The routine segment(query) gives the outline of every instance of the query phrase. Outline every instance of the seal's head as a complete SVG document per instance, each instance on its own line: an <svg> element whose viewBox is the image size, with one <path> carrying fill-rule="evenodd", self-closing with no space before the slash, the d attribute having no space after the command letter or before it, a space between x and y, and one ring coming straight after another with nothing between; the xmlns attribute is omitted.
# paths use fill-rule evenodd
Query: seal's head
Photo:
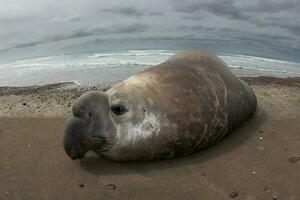
<svg viewBox="0 0 300 200"><path fill-rule="evenodd" d="M101 151L105 151L105 145L106 141L112 139L116 132L115 127L111 119L108 117L110 112L108 96L104 93L98 92L88 92L81 96L74 104L72 108L73 116L71 116L67 123L65 130L64 145L65 150L69 156L73 159L79 159L83 158L85 154L88 150L97 149ZM121 113L125 111L120 107L114 108Z"/></svg>
<svg viewBox="0 0 300 200"><path fill-rule="evenodd" d="M66 153L73 159L79 159L83 158L86 152L91 150L103 156L113 160L134 160L138 158L143 154L150 154L144 150L145 142L146 137L150 137L155 133L159 133L159 121L157 115L154 115L148 99L144 97L140 89L131 85L126 82L122 82L105 93L103 92L88 92L82 95L74 104L72 108L72 115L68 121L65 129L64 146Z"/></svg>

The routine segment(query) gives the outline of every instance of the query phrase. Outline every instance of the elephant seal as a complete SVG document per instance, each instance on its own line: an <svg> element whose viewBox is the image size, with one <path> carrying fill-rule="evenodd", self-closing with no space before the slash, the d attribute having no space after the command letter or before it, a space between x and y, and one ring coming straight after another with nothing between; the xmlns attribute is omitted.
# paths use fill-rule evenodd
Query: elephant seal
<svg viewBox="0 0 300 200"><path fill-rule="evenodd" d="M87 151L91 150L104 157L116 161L147 161L157 159L170 158L189 154L218 142L252 115L256 109L257 103L255 95L250 87L231 72L226 64L216 56L196 50L190 50L175 55L163 63L140 72L119 83L106 92L91 91L84 94L75 102L72 108L73 113L66 125L64 140L64 147L67 154L73 159L82 159Z"/></svg>

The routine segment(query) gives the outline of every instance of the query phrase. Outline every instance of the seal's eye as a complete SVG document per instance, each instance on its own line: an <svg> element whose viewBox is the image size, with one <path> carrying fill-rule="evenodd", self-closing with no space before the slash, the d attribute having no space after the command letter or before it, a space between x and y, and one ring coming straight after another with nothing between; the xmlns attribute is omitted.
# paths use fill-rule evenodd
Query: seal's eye
<svg viewBox="0 0 300 200"><path fill-rule="evenodd" d="M121 115L128 111L125 106L121 105L115 105L111 107L112 112L117 115Z"/></svg>

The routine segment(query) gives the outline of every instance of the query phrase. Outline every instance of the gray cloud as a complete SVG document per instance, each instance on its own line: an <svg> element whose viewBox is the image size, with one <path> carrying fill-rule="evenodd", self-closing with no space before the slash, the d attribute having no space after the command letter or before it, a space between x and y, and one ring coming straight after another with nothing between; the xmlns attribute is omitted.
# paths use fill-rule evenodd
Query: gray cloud
<svg viewBox="0 0 300 200"><path fill-rule="evenodd" d="M73 1L69 0L54 1L50 0L37 1L31 0L18 1L12 5L9 0L3 0L0 10L0 50L6 54L19 50L21 55L24 48L31 48L32 52L39 52L42 48L54 52L64 51L65 46L70 46L99 38L105 43L104 48L108 45L104 41L118 40L123 41L131 39L148 41L155 40L154 42L145 43L146 46L150 44L154 47L164 48L158 40L168 41L168 45L172 47L193 45L199 42L208 43L217 49L233 49L235 44L236 49L249 49L253 46L261 48L278 50L285 49L295 53L295 49L300 49L300 0L256 0L250 1L228 0L221 1L215 0L191 0L187 1L173 0L156 0L146 1L134 0L128 1L116 0L112 1L98 0ZM189 42L184 44L183 40ZM223 47L228 44L228 48Z"/></svg>
<svg viewBox="0 0 300 200"><path fill-rule="evenodd" d="M200 21L206 18L207 16L203 13L196 13L191 14L187 14L182 16L181 18L184 19L196 21Z"/></svg>
<svg viewBox="0 0 300 200"><path fill-rule="evenodd" d="M51 42L59 42L59 41L75 39L80 38L87 37L95 35L119 34L123 34L138 33L143 32L147 30L148 26L144 24L130 24L132 25L119 26L115 26L103 28L86 29L76 30L69 34L62 34L44 38L40 40L21 43L14 46L11 48L22 48L31 47Z"/></svg>
<svg viewBox="0 0 300 200"><path fill-rule="evenodd" d="M300 20L296 18L292 17L287 17L283 18L277 17L270 16L272 17L258 18L254 16L248 20L250 21L248 22L254 23L257 27L262 28L267 27L280 28L285 30L295 35L299 36L300 34Z"/></svg>
<svg viewBox="0 0 300 200"><path fill-rule="evenodd" d="M10 48L24 48L31 47L44 43L43 41L33 41L31 42L26 42L18 44ZM4 51L8 51L10 49L4 49Z"/></svg>
<svg viewBox="0 0 300 200"><path fill-rule="evenodd" d="M189 1L191 2L180 1L180 3L177 2L177 4L175 7L176 11L187 13L195 13L200 12L198 13L205 12L211 13L214 15L223 17L231 19L246 19L246 17L242 11L236 6L234 1L232 0L225 0L221 2L216 0L212 1Z"/></svg>
<svg viewBox="0 0 300 200"><path fill-rule="evenodd" d="M211 0L206 1L202 0L198 1L189 1L188 3L180 1L175 1L174 7L176 11L182 12L186 14L181 18L198 21L206 19L198 16L207 13L227 20L226 24L234 26L240 25L235 21L237 20L243 22L243 27L236 27L236 29L244 29L248 30L247 26L251 27L253 24L260 29L256 29L257 35L259 38L259 34L265 34L269 31L276 31L276 28L282 29L282 31L279 30L279 34L284 34L283 30L289 33L284 35L287 37L291 37L290 33L294 39L299 38L300 32L300 18L299 14L300 6L300 0L288 0L284 1L276 0L256 0L246 3L235 0L227 0L220 2L221 1ZM295 45L300 46L300 43ZM225 21L220 19L219 21ZM223 24L217 24L221 26Z"/></svg>
<svg viewBox="0 0 300 200"><path fill-rule="evenodd" d="M136 33L143 32L147 30L148 26L144 24L133 24L135 25L125 26L117 27L112 30L109 32L107 33Z"/></svg>
<svg viewBox="0 0 300 200"><path fill-rule="evenodd" d="M93 33L94 31L79 30L67 35L56 35L49 37L41 39L42 40L32 41L20 43L10 48L22 48L31 47L47 43L52 42L58 42L60 41L73 39L85 37L93 35L95 33Z"/></svg>
<svg viewBox="0 0 300 200"><path fill-rule="evenodd" d="M265 13L276 13L286 11L290 12L292 11L296 11L297 13L297 9L299 12L300 2L300 1L296 0L291 0L277 1L263 0L259 0L261 1L257 1L254 5L250 6L252 5L249 6L248 11L251 11Z"/></svg>
<svg viewBox="0 0 300 200"><path fill-rule="evenodd" d="M57 22L73 22L80 21L82 18L80 16L76 15L70 15L72 16L59 17L55 17L51 19L50 18L50 22L56 23Z"/></svg>
<svg viewBox="0 0 300 200"><path fill-rule="evenodd" d="M251 33L234 29L225 29L227 28L219 30L221 31L221 35L224 34L229 39L236 42L242 43L242 44L263 49L270 49L280 51L291 51L294 49L290 44L295 42L295 39L287 36L283 36L275 33L269 34L264 33L262 34ZM227 36L230 35L229 37Z"/></svg>
<svg viewBox="0 0 300 200"><path fill-rule="evenodd" d="M300 26L298 25L299 26L295 25L289 25L291 26L287 27L290 32L295 34L296 35L300 35Z"/></svg>
<svg viewBox="0 0 300 200"><path fill-rule="evenodd" d="M212 32L214 31L218 31L219 29L212 27L208 27L201 25L191 25L193 26L181 25L183 26L179 26L178 29L180 30L184 29L186 30L199 31L208 31Z"/></svg>
<svg viewBox="0 0 300 200"><path fill-rule="evenodd" d="M147 15L152 16L160 16L164 15L164 13L160 11L152 11L150 10L133 7L112 7L114 8L110 8L99 11L102 12L109 12L126 16L131 17L139 17Z"/></svg>
<svg viewBox="0 0 300 200"><path fill-rule="evenodd" d="M163 16L164 14L164 12L160 11L151 11L147 12L148 15L153 16Z"/></svg>
<svg viewBox="0 0 300 200"><path fill-rule="evenodd" d="M116 8L106 9L105 11L119 14L127 16L132 16L139 17L144 15L145 13L138 9L131 7L119 7L121 8Z"/></svg>

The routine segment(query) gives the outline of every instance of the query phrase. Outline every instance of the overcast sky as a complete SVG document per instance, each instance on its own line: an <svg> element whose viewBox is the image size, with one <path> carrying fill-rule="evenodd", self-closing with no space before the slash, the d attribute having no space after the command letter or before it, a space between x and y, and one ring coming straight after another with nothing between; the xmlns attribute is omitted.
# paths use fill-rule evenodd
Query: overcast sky
<svg viewBox="0 0 300 200"><path fill-rule="evenodd" d="M232 52L236 53L267 56L300 61L300 0L185 0L139 0L58 0L0 0L0 57L15 54L21 57L25 55L32 56L41 52L45 54L70 53L72 49L81 52L87 52L100 50L134 48L181 48L196 47L218 51Z"/></svg>

